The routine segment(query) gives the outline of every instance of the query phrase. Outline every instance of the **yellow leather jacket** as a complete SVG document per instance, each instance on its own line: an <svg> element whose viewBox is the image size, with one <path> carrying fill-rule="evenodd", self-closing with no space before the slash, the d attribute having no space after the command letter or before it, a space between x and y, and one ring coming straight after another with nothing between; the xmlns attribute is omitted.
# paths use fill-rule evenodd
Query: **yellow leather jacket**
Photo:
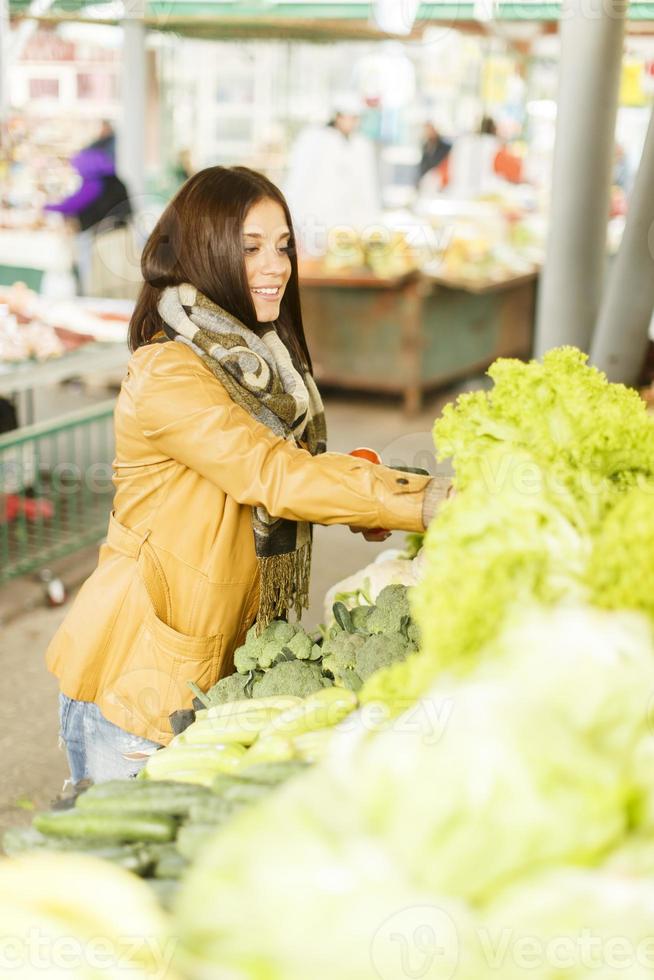
<svg viewBox="0 0 654 980"><path fill-rule="evenodd" d="M414 531L422 530L422 502L428 477L405 474L342 454L326 453L317 457L276 436L235 403L197 355L180 343L167 342L140 347L131 358L115 411L114 511L96 569L81 589L69 613L48 647L47 662L67 697L95 702L106 718L129 732L166 744L172 736L168 714L192 703L188 680L205 689L233 670L233 654L254 620L258 606L258 575L250 507L263 504L272 516L325 524L347 524Z"/></svg>

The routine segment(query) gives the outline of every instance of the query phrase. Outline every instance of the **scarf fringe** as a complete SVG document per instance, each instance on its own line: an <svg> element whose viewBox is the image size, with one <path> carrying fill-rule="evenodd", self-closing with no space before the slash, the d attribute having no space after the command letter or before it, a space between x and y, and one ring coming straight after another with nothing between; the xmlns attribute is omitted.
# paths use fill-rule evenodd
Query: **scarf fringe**
<svg viewBox="0 0 654 980"><path fill-rule="evenodd" d="M308 542L295 551L284 554L258 558L260 574L260 595L256 629L256 636L260 634L271 621L284 617L293 609L299 622L303 609L308 609L312 543Z"/></svg>

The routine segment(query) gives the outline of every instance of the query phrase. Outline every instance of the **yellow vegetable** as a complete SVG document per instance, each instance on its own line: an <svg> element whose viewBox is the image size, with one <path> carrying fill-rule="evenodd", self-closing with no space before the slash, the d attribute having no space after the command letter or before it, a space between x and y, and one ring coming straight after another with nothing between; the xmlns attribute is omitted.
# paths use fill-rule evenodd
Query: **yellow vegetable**
<svg viewBox="0 0 654 980"><path fill-rule="evenodd" d="M292 740L281 735L272 734L264 738L260 737L242 758L239 768L244 768L250 765L267 762L278 762L290 760L296 756Z"/></svg>
<svg viewBox="0 0 654 980"><path fill-rule="evenodd" d="M224 718L229 719L243 715L255 714L260 710L276 710L281 712L296 704L301 703L302 699L291 695L278 695L254 699L244 699L213 706L205 710L208 718ZM202 713L198 711L196 718Z"/></svg>
<svg viewBox="0 0 654 980"><path fill-rule="evenodd" d="M311 694L300 704L288 709L273 719L261 733L261 739L274 734L279 734L291 737L319 729L333 727L354 710L358 704L356 694L349 690L337 687L330 687Z"/></svg>

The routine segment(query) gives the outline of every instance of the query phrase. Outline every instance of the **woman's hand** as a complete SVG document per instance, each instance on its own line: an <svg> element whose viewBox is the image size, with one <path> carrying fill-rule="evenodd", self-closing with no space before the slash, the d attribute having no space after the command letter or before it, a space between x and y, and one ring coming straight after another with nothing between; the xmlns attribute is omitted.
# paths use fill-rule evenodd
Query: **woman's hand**
<svg viewBox="0 0 654 980"><path fill-rule="evenodd" d="M391 535L391 531L384 529L370 529L358 526L350 526L351 533L361 533L366 541L371 542L383 542Z"/></svg>

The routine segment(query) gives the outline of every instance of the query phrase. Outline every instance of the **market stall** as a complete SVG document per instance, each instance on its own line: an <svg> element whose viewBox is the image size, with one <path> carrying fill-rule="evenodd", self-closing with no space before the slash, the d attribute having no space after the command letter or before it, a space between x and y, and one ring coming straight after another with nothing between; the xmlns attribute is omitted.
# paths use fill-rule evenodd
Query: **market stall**
<svg viewBox="0 0 654 980"><path fill-rule="evenodd" d="M320 265L303 264L301 286L305 330L314 361L316 376L322 383L350 389L401 395L407 414L419 412L423 393L482 371L498 356L526 357L531 353L537 276L537 271L493 280L467 280L444 275L428 275L417 271L394 277L380 277L364 270L338 275L324 273Z"/></svg>
<svg viewBox="0 0 654 980"><path fill-rule="evenodd" d="M49 275L51 282L56 279L60 282L64 279L69 290L74 292L74 280L72 288L68 285L72 280L72 273L74 260L73 237L62 228L58 230L44 229L21 229L0 227L0 286L9 286L18 281L23 281L29 288L41 291L44 286L44 278Z"/></svg>
<svg viewBox="0 0 654 980"><path fill-rule="evenodd" d="M55 395L47 400L48 411L37 410L35 392L43 400L44 392L69 379L122 377L129 355L125 339L132 303L99 299L47 302L22 286L0 293L0 353L0 398L5 399L4 416L14 412L16 425L0 436L0 583L39 568L100 539L106 530L106 516L112 497L113 419L114 397L71 411L57 412Z"/></svg>
<svg viewBox="0 0 654 980"><path fill-rule="evenodd" d="M512 978L588 980L611 956L651 959L651 832L654 809L651 715L654 663L651 547L644 531L652 522L652 418L636 395L587 366L584 354L569 347L550 352L541 363L502 362L492 368L493 392L460 401L436 423L436 438L454 464L456 489L422 540L337 584L326 599L325 623L315 635L281 619L250 633L234 657L235 672L206 690L180 691L168 745L150 752L139 778L87 785L3 838L10 860L0 862L0 938L16 942L16 962L29 963L36 926L42 963L54 966L64 936L85 964L102 936L107 976L119 978L127 963L142 977L161 971L174 980L201 980L228 972L242 980L270 977L360 980L407 977L406 950L434 955L439 980ZM506 936L507 949L492 944L491 937Z"/></svg>

